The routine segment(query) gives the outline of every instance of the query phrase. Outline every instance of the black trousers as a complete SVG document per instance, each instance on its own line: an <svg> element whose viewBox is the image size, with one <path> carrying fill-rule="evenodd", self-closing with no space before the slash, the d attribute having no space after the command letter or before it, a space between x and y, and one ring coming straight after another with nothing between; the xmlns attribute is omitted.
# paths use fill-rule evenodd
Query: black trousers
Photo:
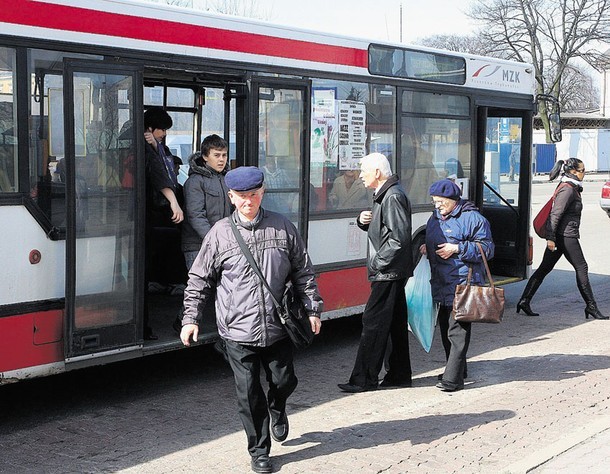
<svg viewBox="0 0 610 474"><path fill-rule="evenodd" d="M356 359L349 383L364 387L377 386L379 374L382 367L389 335L392 347L388 362L389 370L384 379L399 383L411 380L411 370L408 339L406 298L404 290L405 279L391 281L371 282L371 293L362 317L362 333Z"/></svg>
<svg viewBox="0 0 610 474"><path fill-rule="evenodd" d="M552 252L547 248L544 253L542 262L535 272L532 274L531 279L541 281L551 272L560 258L564 255L568 261L574 268L576 272L576 276L577 286L586 303L588 298L584 293L590 290L590 283L588 273L588 265L585 259L578 239L560 236L556 236L556 251Z"/></svg>
<svg viewBox="0 0 610 474"><path fill-rule="evenodd" d="M287 399L296 388L298 381L294 372L292 344L289 339L285 338L268 347L258 347L245 345L225 339L227 357L233 371L235 380L238 404L238 412L246 433L248 442L248 451L252 457L269 454L271 446L269 410L280 416L285 412ZM260 381L261 366L264 370L269 388L266 398Z"/></svg>
<svg viewBox="0 0 610 474"><path fill-rule="evenodd" d="M445 352L447 362L443 376L443 382L451 388L458 388L463 387L466 370L466 358L471 336L471 323L462 323L455 320L452 316L452 307L441 305L439 309L438 318L442 342Z"/></svg>

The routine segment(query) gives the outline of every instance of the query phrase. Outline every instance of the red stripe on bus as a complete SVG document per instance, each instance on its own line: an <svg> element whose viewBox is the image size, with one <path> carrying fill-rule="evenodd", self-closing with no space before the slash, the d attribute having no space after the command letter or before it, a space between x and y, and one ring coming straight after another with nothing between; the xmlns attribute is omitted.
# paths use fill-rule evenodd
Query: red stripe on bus
<svg viewBox="0 0 610 474"><path fill-rule="evenodd" d="M126 38L187 46L294 59L364 68L368 68L368 54L366 50L270 36L259 34L226 30L159 19L147 18L62 5L56 5L25 0L14 0L9 7L0 10L0 21L23 25Z"/></svg>
<svg viewBox="0 0 610 474"><path fill-rule="evenodd" d="M368 279L367 271L366 267L353 268L321 273L318 279L318 283L321 295L324 301L324 310L329 311L361 305L366 303L370 293L370 283Z"/></svg>

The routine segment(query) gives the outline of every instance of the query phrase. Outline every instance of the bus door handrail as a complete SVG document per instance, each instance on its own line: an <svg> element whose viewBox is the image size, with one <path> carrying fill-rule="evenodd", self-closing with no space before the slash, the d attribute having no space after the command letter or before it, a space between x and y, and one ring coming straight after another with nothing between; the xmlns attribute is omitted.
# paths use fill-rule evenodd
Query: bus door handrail
<svg viewBox="0 0 610 474"><path fill-rule="evenodd" d="M517 209L509 202L502 196L485 180L484 179L483 184L491 191L504 203L519 217L519 213Z"/></svg>

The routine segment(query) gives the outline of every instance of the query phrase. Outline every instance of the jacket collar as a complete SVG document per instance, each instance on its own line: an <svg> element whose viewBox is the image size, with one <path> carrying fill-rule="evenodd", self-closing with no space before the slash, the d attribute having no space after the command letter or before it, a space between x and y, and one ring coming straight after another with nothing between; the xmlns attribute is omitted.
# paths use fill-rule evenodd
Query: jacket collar
<svg viewBox="0 0 610 474"><path fill-rule="evenodd" d="M376 202L381 202L385 193L390 187L395 185L397 184L399 180L398 175L394 174L394 175L390 176L375 195L374 194L373 200Z"/></svg>

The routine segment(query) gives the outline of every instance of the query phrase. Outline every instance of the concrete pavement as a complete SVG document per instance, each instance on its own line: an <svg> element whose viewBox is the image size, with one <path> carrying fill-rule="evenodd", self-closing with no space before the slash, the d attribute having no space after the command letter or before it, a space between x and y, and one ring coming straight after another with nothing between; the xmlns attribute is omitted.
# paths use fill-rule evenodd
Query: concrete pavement
<svg viewBox="0 0 610 474"><path fill-rule="evenodd" d="M516 291L512 290L504 323L496 326L479 325L474 329L469 366L470 379L464 391L448 394L435 389L436 376L442 368L441 351L437 340L430 356L413 346L413 365L417 372L413 388L345 395L338 392L335 384L347 379L356 344L344 349L302 354L298 365L301 384L290 404L291 433L289 439L281 445L274 445L272 452L276 471L288 473L335 472L432 472L484 472L525 473L536 469L540 472L556 472L561 465L568 472L581 471L581 459L569 453L572 447L590 450L586 460L594 465L608 460L608 449L601 449L606 431L610 426L610 352L608 344L610 321L585 321L578 295L559 303L542 297L535 302L538 309L558 307L536 318L515 315L513 309ZM247 472L248 458L244 448L244 436L236 422L234 433L193 446L187 451L177 452L122 471L134 472ZM608 285L601 306L608 308Z"/></svg>
<svg viewBox="0 0 610 474"><path fill-rule="evenodd" d="M438 335L429 355L411 338L414 387L357 394L342 394L335 385L347 380L356 351L359 328L353 321L327 321L324 334L311 349L298 354L296 364L300 385L289 402L290 436L283 444L273 444L272 453L276 473L450 473L601 472L597 466L607 466L610 419L610 321L584 321L583 304L574 285L574 271L554 270L532 304L541 317L516 316L514 307L525 282L506 286L506 315L502 325L475 325L469 355L469 378L464 391L448 394L435 389L436 376L443 369L444 358ZM236 413L235 394L229 368L208 347L174 353L1 388L0 397L0 473L88 473L109 472L132 473L244 473L250 470L245 437ZM595 274L590 276L601 308L610 313L610 282L607 275Z"/></svg>

